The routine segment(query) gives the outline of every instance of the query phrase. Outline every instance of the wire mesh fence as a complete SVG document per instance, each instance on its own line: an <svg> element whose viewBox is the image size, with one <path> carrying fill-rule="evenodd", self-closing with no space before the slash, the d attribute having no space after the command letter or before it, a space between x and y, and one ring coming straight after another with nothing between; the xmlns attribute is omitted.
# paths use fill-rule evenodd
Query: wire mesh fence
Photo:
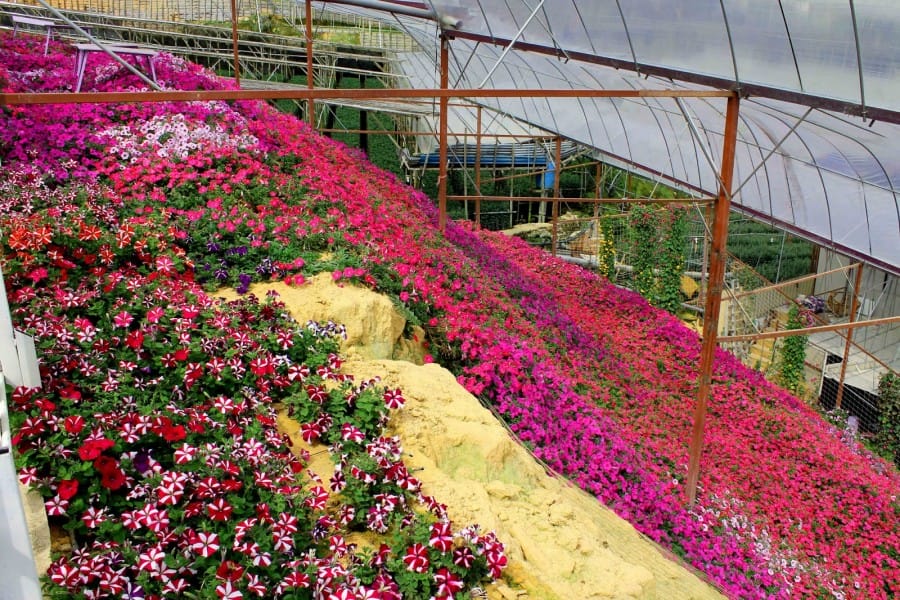
<svg viewBox="0 0 900 600"><path fill-rule="evenodd" d="M726 273L718 326L719 336L741 336L781 331L797 327L823 326L897 314L895 279L873 270L870 277L855 281L858 265L848 264L776 283L771 282L754 268L730 253L726 262ZM805 337L802 379L792 391L853 431L854 435L873 436L880 427L881 413L877 391L880 379L887 373L896 373L900 360L900 324L860 327L849 334L844 330L816 333ZM563 218L558 225L560 251L584 259L603 272L617 285L640 290L640 275L635 267L640 246L630 208L622 206L619 210L607 210L596 218ZM696 217L690 222L684 242L684 271L681 288L683 303L680 317L700 331L702 314L705 300L705 277L708 267L708 235L701 204L688 208ZM748 366L762 372L771 380L786 385L784 372L786 337L723 343L723 347L733 353ZM673 211L672 206L653 209L660 215ZM792 307L797 310L796 323L791 322Z"/></svg>

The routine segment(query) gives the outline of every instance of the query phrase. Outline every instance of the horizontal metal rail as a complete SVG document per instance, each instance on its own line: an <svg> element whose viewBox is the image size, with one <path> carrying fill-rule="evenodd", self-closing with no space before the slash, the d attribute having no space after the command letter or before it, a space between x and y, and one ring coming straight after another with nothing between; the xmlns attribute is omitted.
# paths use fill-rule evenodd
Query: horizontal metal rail
<svg viewBox="0 0 900 600"><path fill-rule="evenodd" d="M838 331L844 329L850 330L862 327L891 324L900 322L900 316L893 316L869 320L840 323L796 329L765 332L728 336L719 336L717 340L721 343L770 339L799 335L807 335L824 332Z"/></svg>
<svg viewBox="0 0 900 600"><path fill-rule="evenodd" d="M365 99L430 98L501 98L505 97L522 98L528 97L543 98L619 98L623 97L664 98L686 97L703 98L724 98L734 95L732 91L643 90L549 89L443 89L439 88L429 89L317 89L309 90L296 89L250 90L213 90L191 91L45 93L0 93L0 105L93 103L162 102L182 101L307 99L320 100L338 98Z"/></svg>

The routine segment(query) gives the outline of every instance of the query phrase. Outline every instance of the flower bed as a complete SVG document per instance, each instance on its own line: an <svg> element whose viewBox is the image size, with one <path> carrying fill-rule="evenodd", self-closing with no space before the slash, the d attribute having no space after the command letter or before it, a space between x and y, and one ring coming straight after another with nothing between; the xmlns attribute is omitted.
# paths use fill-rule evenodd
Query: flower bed
<svg viewBox="0 0 900 600"><path fill-rule="evenodd" d="M703 571L733 597L892 597L900 580L897 474L853 445L843 445L815 413L724 353L717 354L699 502L695 511L686 510L680 481L685 469L699 347L697 336L635 295L506 237L451 224L445 237L438 234L433 203L366 162L362 155L315 134L301 122L256 103L67 107L65 141L45 133L57 123L43 108L14 108L4 114L4 165L27 167L36 152L52 182L75 180L79 186L54 191L94 198L81 220L60 229L58 214L24 210L21 228L4 223L4 253L20 320L49 311L32 283L63 280L59 297L113 255L123 254L131 270L104 282L114 293L91 322L106 314L108 332L127 350L129 333L114 320L123 311L141 323L150 307L134 306L129 282L138 278L175 279L191 290L191 303L223 283L242 289L255 279L280 278L299 284L311 274L329 270L335 278L363 283L391 296L411 323L426 328L433 357L456 371L462 384L500 412L523 442L539 457ZM16 89L57 89L66 56L44 63L18 41L3 39L1 79ZM83 251L26 265L10 262L20 243L39 244L20 231L45 231L54 245ZM173 87L212 87L220 83L197 68L171 60L171 68L160 71L160 80ZM316 403L295 408L306 421L306 435L338 440L338 418L326 425ZM104 87L136 85L126 74L108 74L102 65L90 78ZM409 544L405 574L418 569L426 535L420 532L422 548ZM75 288L72 320L92 288ZM341 473L363 468L349 452ZM195 393L211 384L204 364ZM27 197L36 201L51 192L38 185ZM280 388L273 383L262 393L277 399ZM317 397L318 389L302 389L301 399ZM108 241L90 240L95 226ZM77 332L60 328L66 343ZM173 357L175 369L188 368ZM349 522L361 524L360 511Z"/></svg>
<svg viewBox="0 0 900 600"><path fill-rule="evenodd" d="M454 530L440 501L424 494L402 461L401 440L383 435L389 411L403 406L402 392L341 375L336 339L342 327L332 324L295 324L274 298L224 303L212 299L195 280L195 270L167 214L147 213L104 186L91 183L50 187L33 173L7 170L0 191L3 266L16 321L36 336L41 360L42 389L13 389L11 408L21 479L43 493L48 516L71 533L79 546L71 554L58 557L49 568L48 596L62 598L155 598L191 596L201 598L450 598L488 578L498 578L506 562L503 545L494 534L469 526ZM235 151L235 136L186 125L185 117L163 113L144 131L160 149ZM275 409L281 403L303 420L304 439L326 441L338 464L327 479L307 469L308 452L291 452L276 427ZM66 158L50 179L77 179L83 171L65 166ZM127 164L141 156L142 148L128 145L129 157L117 156ZM173 130L166 140L154 135L161 126ZM364 544L349 541L367 531Z"/></svg>

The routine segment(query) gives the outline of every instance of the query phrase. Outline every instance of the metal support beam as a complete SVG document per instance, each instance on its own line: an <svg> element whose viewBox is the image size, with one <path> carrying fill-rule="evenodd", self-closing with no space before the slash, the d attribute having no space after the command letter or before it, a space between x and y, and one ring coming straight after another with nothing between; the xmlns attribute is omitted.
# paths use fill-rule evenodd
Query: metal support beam
<svg viewBox="0 0 900 600"><path fill-rule="evenodd" d="M837 331L844 329L851 330L862 327L888 325L896 323L900 323L900 316L888 317L859 321L832 324L798 329L762 332L753 334L745 334L719 337L718 341L722 343L753 341L767 339L774 339L796 335L809 335L819 333Z"/></svg>
<svg viewBox="0 0 900 600"><path fill-rule="evenodd" d="M447 202L448 136L448 119L449 97L441 96L439 103L439 165L438 188L438 207L439 215L438 219L439 229L442 233L445 231L447 219ZM440 42L440 90L447 90L449 82L449 39L442 35Z"/></svg>
<svg viewBox="0 0 900 600"><path fill-rule="evenodd" d="M238 36L238 15L236 3L236 0L230 0L232 34L232 41L234 58L233 61L234 77L236 85L240 88L240 68L239 59Z"/></svg>
<svg viewBox="0 0 900 600"><path fill-rule="evenodd" d="M305 29L306 43L307 87L310 91L314 89L313 65L313 40L312 17L313 13L312 8L312 0L306 0L305 5ZM309 98L307 102L307 121L310 126L315 127L315 102L313 98Z"/></svg>
<svg viewBox="0 0 900 600"><path fill-rule="evenodd" d="M737 187L733 192L733 196L737 196L744 187L752 180L755 175L766 163L794 133L814 109L810 107L804 113L782 138L773 146L762 160L744 180Z"/></svg>
<svg viewBox="0 0 900 600"><path fill-rule="evenodd" d="M412 3L393 2L388 0L320 0L327 3L342 4L383 11L393 14L416 17L428 20L441 21L438 15L424 4L417 6Z"/></svg>
<svg viewBox="0 0 900 600"><path fill-rule="evenodd" d="M700 97L704 98L729 97L733 92L716 91L636 90L560 89L446 89L368 88L363 90L320 88L312 90L294 88L290 89L214 90L135 92L98 92L0 93L0 105L61 104L96 103L205 101L222 100L331 99L368 99L475 98L595 98Z"/></svg>
<svg viewBox="0 0 900 600"><path fill-rule="evenodd" d="M853 329L849 328L847 333L844 351L841 366L839 382L835 402L835 408L840 409L843 395L847 366L853 334ZM859 264L856 270L849 320L850 324L854 323L859 303L859 293L862 279L863 265Z"/></svg>
<svg viewBox="0 0 900 600"><path fill-rule="evenodd" d="M559 210L560 188L560 174L559 170L561 165L561 150L562 138L558 136L555 139L554 168L554 178L552 208L551 212L552 216L551 241L551 252L555 257L558 249L558 226Z"/></svg>
<svg viewBox="0 0 900 600"><path fill-rule="evenodd" d="M481 198L482 194L481 183L481 156L482 150L481 146L482 134L482 106L478 105L476 111L476 154L474 170L475 170L474 178L476 195L475 202L475 223L479 228L481 225Z"/></svg>
<svg viewBox="0 0 900 600"><path fill-rule="evenodd" d="M706 297L703 325L703 336L698 379L699 383L693 421L693 427L689 450L689 463L686 486L689 505L693 506L696 496L707 406L713 368L726 258L726 244L735 156L739 111L739 99L737 95L728 98L725 121L725 130L719 190L714 206L714 218L711 244L708 293Z"/></svg>
<svg viewBox="0 0 900 600"><path fill-rule="evenodd" d="M483 88L498 67L513 48L516 42L524 32L524 31L543 6L545 0L540 0L529 16L520 27L510 42L505 47L493 66L489 70L477 88Z"/></svg>

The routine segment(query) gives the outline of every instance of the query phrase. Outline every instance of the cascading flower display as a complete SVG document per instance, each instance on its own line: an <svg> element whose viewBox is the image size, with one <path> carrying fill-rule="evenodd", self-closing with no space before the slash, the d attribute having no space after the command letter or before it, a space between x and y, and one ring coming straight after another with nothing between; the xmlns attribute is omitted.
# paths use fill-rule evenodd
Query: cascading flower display
<svg viewBox="0 0 900 600"><path fill-rule="evenodd" d="M451 222L442 236L433 202L349 150L259 102L7 108L1 115L0 241L3 266L17 323L37 336L45 357L43 391L14 390L12 400L23 480L42 489L49 512L86 540L75 554L56 560L50 574L59 595L104 590L126 597L172 594L203 580L206 597L283 596L301 591L336 597L448 597L484 575L497 577L507 562L500 540L475 528L453 530L445 511L403 464L401 442L383 434L384 420L404 403L402 392L343 378L334 338L344 333L336 323L291 325L274 300L217 304L210 293L222 284L246 292L251 282L279 278L295 285L323 272L342 285L365 285L389 296L410 324L425 329L431 359L453 369L461 384L495 410L536 456L695 566L733 598L893 598L900 592L900 478L892 467L845 440L809 408L723 352L717 352L708 423L699 504L689 511L682 491L699 352L698 337L672 317L599 277L505 236ZM0 35L0 72L9 90L60 90L71 84L71 54L60 44L47 60L28 38ZM303 477L304 462L289 451L275 428L272 402L282 402L300 422L304 441L329 443L336 465L328 480ZM157 74L167 87L192 89L228 86L198 67L164 55ZM407 531L400 543L353 554L344 533L362 528L381 533ZM104 90L127 88L139 82L101 61L84 86ZM414 506L425 507L428 519L413 523ZM129 153L105 152L108 143Z"/></svg>

